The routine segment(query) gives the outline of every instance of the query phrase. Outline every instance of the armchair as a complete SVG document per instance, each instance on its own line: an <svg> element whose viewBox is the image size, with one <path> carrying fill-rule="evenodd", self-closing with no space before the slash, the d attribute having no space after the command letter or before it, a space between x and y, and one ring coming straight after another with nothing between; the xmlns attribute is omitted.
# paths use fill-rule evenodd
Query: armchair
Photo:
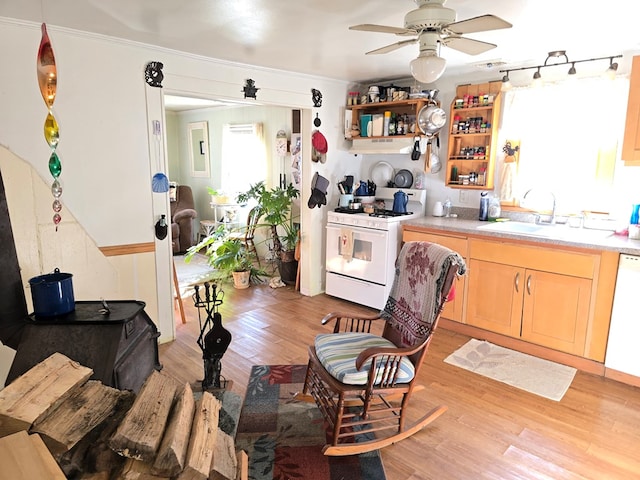
<svg viewBox="0 0 640 480"><path fill-rule="evenodd" d="M194 207L194 202L191 187L186 185L179 185L176 190L176 200L170 202L171 222L171 233L173 254L184 253L190 247L195 244L194 235L193 220L197 217L197 213Z"/></svg>
<svg viewBox="0 0 640 480"><path fill-rule="evenodd" d="M386 446L413 435L446 411L447 406L437 406L409 426L406 422L406 412L420 369L437 325L440 314L451 291L455 277L464 274L466 267L463 259L456 253L442 246L426 242L406 242L396 261L395 279L384 309L377 315L364 316L345 313L332 313L325 316L321 323L335 322L333 333L318 335L309 350L309 360L302 398L311 396L315 401L331 429L330 440L323 450L326 455L355 455ZM384 322L382 336L371 334L373 322Z"/></svg>

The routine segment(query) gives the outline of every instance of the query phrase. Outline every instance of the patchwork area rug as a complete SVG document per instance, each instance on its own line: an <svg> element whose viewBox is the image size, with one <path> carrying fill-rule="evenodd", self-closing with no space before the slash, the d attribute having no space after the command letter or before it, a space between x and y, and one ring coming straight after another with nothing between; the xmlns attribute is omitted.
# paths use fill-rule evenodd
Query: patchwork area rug
<svg viewBox="0 0 640 480"><path fill-rule="evenodd" d="M557 401L561 400L571 384L576 372L575 368L570 367L494 345L488 342L473 339L447 357L444 361L450 364L515 387L546 398Z"/></svg>
<svg viewBox="0 0 640 480"><path fill-rule="evenodd" d="M378 450L357 456L329 457L322 454L322 448L326 442L326 428L320 412L314 404L298 401L293 398L294 394L302 391L307 365L253 365L238 425L235 448L245 450L249 457L249 479L254 480L288 480L293 479L316 480L386 480L384 469Z"/></svg>

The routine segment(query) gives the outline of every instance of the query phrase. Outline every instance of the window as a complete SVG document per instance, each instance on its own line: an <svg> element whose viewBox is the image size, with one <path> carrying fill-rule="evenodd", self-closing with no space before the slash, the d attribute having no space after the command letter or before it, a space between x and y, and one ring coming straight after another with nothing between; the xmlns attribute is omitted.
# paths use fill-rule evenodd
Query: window
<svg viewBox="0 0 640 480"><path fill-rule="evenodd" d="M555 195L558 213L576 213L584 210L599 211L609 211L607 201L613 193L614 168L621 149L628 90L628 78L607 79L599 77L578 79L535 87L517 88L503 93L503 113L499 139L499 161L503 160L502 147L507 140L519 142L519 157L517 165L499 164L497 171L499 175L498 184L503 202L517 205L528 190L551 192ZM527 203L527 207L538 210L551 208L551 195L534 197L546 200L546 205L537 206Z"/></svg>
<svg viewBox="0 0 640 480"><path fill-rule="evenodd" d="M221 190L230 193L242 192L248 190L251 185L264 180L267 176L267 159L264 141L262 124L253 124L223 125L222 149Z"/></svg>

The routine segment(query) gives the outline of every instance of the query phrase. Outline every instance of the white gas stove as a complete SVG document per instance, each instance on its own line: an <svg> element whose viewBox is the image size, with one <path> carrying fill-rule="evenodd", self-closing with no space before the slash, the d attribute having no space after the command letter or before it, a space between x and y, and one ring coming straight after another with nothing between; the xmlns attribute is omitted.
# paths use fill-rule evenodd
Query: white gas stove
<svg viewBox="0 0 640 480"><path fill-rule="evenodd" d="M378 309L382 309L390 291L394 276L396 258L400 248L403 221L424 216L426 205L426 190L400 189L408 195L407 213L399 215L391 211L394 196L399 189L389 188L379 188L376 193L376 200L385 200L385 211L377 210L374 214L362 213L349 213L343 209L327 212L326 293L341 298Z"/></svg>

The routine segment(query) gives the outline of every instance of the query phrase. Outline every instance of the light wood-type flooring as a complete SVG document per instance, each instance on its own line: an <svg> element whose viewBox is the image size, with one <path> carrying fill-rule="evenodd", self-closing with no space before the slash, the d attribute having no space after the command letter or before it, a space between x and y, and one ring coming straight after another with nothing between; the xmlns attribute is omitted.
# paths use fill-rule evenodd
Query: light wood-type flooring
<svg viewBox="0 0 640 480"><path fill-rule="evenodd" d="M448 411L433 423L410 438L381 450L388 480L449 479L592 479L603 480L640 478L640 389L590 374L578 372L569 390L560 403L545 399L444 363L444 358L468 341L468 337L439 328L436 333L420 376L420 383L426 387L414 395L411 406L416 418L437 405L448 405ZM257 364L307 364L307 348L316 334L329 329L320 325L320 319L330 311L372 311L365 308L324 295L304 297L290 287L272 289L265 285L242 290L224 285L225 299L220 309L225 327L233 333L232 342L222 361L222 374L232 382L231 390L244 396L251 366ZM199 333L197 312L190 299L184 299L188 323L177 322L177 340L160 346L160 359L165 371L181 381L194 383L202 378L203 363L196 339Z"/></svg>

